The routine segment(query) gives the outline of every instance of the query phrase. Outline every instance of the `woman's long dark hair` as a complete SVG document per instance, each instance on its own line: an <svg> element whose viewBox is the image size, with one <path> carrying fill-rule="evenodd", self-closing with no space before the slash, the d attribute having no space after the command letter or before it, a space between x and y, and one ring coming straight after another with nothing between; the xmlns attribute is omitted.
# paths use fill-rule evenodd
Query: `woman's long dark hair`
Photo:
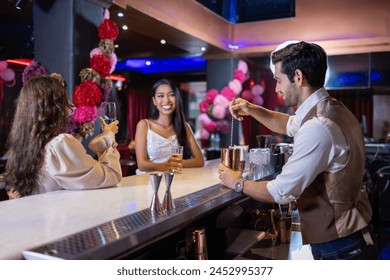
<svg viewBox="0 0 390 280"><path fill-rule="evenodd" d="M174 112L172 122L173 120L173 127L176 134L179 145L183 146L183 158L188 159L192 157L191 152L189 148L189 145L187 141L187 133L186 128L185 117L181 98L179 90L170 80L166 79L161 79L155 83L152 88L153 93L152 96L154 97L156 93L158 87L162 85L168 85L172 90L175 96L176 100L176 108ZM159 116L159 112L156 107L157 106L152 106L151 114L150 118L156 120Z"/></svg>
<svg viewBox="0 0 390 280"><path fill-rule="evenodd" d="M69 103L66 90L59 80L48 75L40 75L29 80L22 89L18 99L17 106L10 134L8 140L8 158L6 166L6 172L7 184L12 188L19 192L21 196L26 196L34 194L39 184L38 180L39 176L39 172L43 164L45 155L45 145L53 138L65 130L67 125Z"/></svg>

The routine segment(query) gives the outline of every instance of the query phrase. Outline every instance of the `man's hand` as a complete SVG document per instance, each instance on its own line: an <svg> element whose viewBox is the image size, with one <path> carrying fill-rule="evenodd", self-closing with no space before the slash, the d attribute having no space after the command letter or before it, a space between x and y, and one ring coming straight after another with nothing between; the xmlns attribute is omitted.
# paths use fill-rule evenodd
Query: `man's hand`
<svg viewBox="0 0 390 280"><path fill-rule="evenodd" d="M251 104L250 102L241 98L236 98L238 99L234 99L230 102L229 107L230 112L233 117L238 120L241 121L243 120L243 116L247 116L250 115L249 112L249 108Z"/></svg>
<svg viewBox="0 0 390 280"><path fill-rule="evenodd" d="M235 188L235 184L238 180L242 178L242 172L240 171L235 171L225 166L224 164L220 163L218 166L219 179L221 180L221 184L222 184L225 186L234 190Z"/></svg>

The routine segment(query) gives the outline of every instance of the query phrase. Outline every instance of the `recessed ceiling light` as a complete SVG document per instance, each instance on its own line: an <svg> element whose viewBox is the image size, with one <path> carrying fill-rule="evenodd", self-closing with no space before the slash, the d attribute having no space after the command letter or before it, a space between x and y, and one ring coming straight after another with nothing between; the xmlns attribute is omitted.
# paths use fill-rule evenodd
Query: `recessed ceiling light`
<svg viewBox="0 0 390 280"><path fill-rule="evenodd" d="M203 53L206 49L206 47L201 47L201 50Z"/></svg>
<svg viewBox="0 0 390 280"><path fill-rule="evenodd" d="M166 44L166 40L162 39L160 41L161 44Z"/></svg>
<svg viewBox="0 0 390 280"><path fill-rule="evenodd" d="M119 46L120 45L116 44L115 43L114 48L119 48Z"/></svg>
<svg viewBox="0 0 390 280"><path fill-rule="evenodd" d="M151 61L147 61L144 63L148 66L152 65L151 64Z"/></svg>
<svg viewBox="0 0 390 280"><path fill-rule="evenodd" d="M127 25L123 25L122 28L124 30L128 30L128 26Z"/></svg>
<svg viewBox="0 0 390 280"><path fill-rule="evenodd" d="M123 17L125 15L121 12L118 12L117 15L119 17Z"/></svg>

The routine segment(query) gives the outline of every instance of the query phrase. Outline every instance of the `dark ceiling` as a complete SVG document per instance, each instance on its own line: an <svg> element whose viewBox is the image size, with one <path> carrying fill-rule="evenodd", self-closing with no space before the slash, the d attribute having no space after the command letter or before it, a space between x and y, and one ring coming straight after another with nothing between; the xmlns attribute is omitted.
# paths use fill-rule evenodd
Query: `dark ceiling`
<svg viewBox="0 0 390 280"><path fill-rule="evenodd" d="M119 45L115 52L119 60L123 60L127 58L162 57L176 57L206 55L214 55L226 52L212 46L207 45L203 42L189 35L144 14L134 9L128 8L126 10L114 5L109 8L111 19L115 21L120 29L120 33L115 43ZM33 30L32 1L23 1L26 5L21 9L17 9L14 3L19 1L0 0L0 60L15 58L34 58L34 39ZM125 16L121 17L116 16L118 12L123 12ZM161 44L160 41L163 37L166 40L167 44ZM122 25L127 25L129 30L122 30ZM204 53L199 49L206 46L206 52Z"/></svg>

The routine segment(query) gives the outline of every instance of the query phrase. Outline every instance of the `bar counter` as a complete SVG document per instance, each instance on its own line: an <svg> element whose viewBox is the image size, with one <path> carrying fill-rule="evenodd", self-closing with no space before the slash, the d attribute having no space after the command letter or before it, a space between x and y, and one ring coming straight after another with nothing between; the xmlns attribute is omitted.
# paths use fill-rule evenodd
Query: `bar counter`
<svg viewBox="0 0 390 280"><path fill-rule="evenodd" d="M135 250L166 235L190 221L198 218L207 213L243 197L231 190L220 185L217 170L220 159L207 161L204 168L188 168L175 175L171 188L171 192L176 205L176 212L166 214L153 214L149 209L153 194L148 174L124 177L118 186L104 189L75 191L63 190L26 197L19 199L0 202L0 259L104 259L117 258L122 254ZM165 191L165 182L163 177L159 191L159 198L162 203Z"/></svg>

